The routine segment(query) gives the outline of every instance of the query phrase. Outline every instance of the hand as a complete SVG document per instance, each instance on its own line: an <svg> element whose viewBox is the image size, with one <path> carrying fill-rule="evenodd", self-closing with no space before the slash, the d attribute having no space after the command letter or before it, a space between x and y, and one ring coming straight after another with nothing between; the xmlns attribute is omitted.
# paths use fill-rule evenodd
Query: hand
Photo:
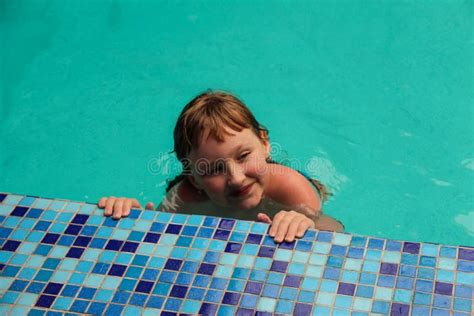
<svg viewBox="0 0 474 316"><path fill-rule="evenodd" d="M274 237L274 241L278 243L284 241L288 242L292 242L296 237L300 238L303 236L307 229L315 227L315 223L311 219L300 213L292 210L290 211L281 211L277 213L272 221L269 216L263 213L259 213L257 216L257 220L271 225L269 236Z"/></svg>
<svg viewBox="0 0 474 316"><path fill-rule="evenodd" d="M104 216L108 216L112 215L112 219L119 219L122 217L127 217L130 213L131 208L142 208L140 204L136 199L132 198L127 198L123 197L119 198L112 196L110 197L103 197L99 200L98 205L101 208L105 208ZM154 210L154 203L150 202L146 204L146 209L150 210Z"/></svg>

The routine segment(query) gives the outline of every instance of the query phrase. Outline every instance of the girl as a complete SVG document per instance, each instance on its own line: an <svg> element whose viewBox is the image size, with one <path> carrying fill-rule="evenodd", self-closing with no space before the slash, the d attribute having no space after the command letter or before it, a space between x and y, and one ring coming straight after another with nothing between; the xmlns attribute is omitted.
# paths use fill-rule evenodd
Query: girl
<svg viewBox="0 0 474 316"><path fill-rule="evenodd" d="M270 145L267 129L260 125L248 108L235 96L222 92L206 92L197 96L185 106L179 117L174 130L174 150L183 167L183 173L168 183L166 196L156 210L160 211L228 217L247 220L256 220L271 224L269 234L274 238L275 242L292 241L297 237L302 237L307 229L314 228L323 230L342 231L343 227L341 223L322 213L321 209L322 203L327 197L328 193L323 185L299 172L274 162L270 158ZM98 203L99 207L105 208L105 215L117 219L128 215L131 208L142 208L137 200L126 198L104 197ZM145 208L153 210L153 203L148 203Z"/></svg>

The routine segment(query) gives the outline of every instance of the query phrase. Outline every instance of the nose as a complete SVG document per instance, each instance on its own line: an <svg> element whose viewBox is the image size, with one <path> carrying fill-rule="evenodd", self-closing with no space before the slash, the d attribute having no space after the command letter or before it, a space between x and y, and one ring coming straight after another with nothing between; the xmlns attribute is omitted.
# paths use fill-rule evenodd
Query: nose
<svg viewBox="0 0 474 316"><path fill-rule="evenodd" d="M245 172L244 168L240 165L236 163L233 163L228 170L227 182L228 186L233 187L239 187L243 185L245 178Z"/></svg>

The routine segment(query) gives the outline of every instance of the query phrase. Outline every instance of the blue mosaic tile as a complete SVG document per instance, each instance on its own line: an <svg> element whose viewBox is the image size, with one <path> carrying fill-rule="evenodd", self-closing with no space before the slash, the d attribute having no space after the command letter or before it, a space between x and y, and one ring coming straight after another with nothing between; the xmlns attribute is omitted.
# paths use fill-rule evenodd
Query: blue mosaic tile
<svg viewBox="0 0 474 316"><path fill-rule="evenodd" d="M268 224L198 215L174 214L132 209L129 217L118 221L103 216L103 211L92 204L0 193L0 309L10 315L119 314L168 315L187 314L224 315L260 315L283 314L308 315L471 315L473 311L474 248L458 247L378 238L311 230L296 242L276 244L267 234Z"/></svg>

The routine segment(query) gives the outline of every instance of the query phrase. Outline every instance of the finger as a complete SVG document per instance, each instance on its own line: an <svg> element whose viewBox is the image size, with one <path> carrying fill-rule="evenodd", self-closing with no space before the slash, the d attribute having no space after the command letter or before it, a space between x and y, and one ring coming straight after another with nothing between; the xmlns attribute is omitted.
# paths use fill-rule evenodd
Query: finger
<svg viewBox="0 0 474 316"><path fill-rule="evenodd" d="M146 204L146 209L150 210L154 210L154 203L152 202L150 202Z"/></svg>
<svg viewBox="0 0 474 316"><path fill-rule="evenodd" d="M112 215L113 209L113 208L116 198L112 196L107 199L105 207L105 216L109 216Z"/></svg>
<svg viewBox="0 0 474 316"><path fill-rule="evenodd" d="M314 228L314 222L310 219L309 218L302 222L301 222L298 228L296 235L296 237L300 238L304 236L305 232L310 228Z"/></svg>
<svg viewBox="0 0 474 316"><path fill-rule="evenodd" d="M125 199L124 198L121 198L117 199L114 205L114 209L112 217L115 219L117 219L121 218L123 210L122 210Z"/></svg>
<svg viewBox="0 0 474 316"><path fill-rule="evenodd" d="M301 216L295 216L291 222L290 223L286 234L285 239L286 242L290 242L294 241L296 234L301 223L301 222L305 223L304 218L301 218Z"/></svg>
<svg viewBox="0 0 474 316"><path fill-rule="evenodd" d="M271 237L275 237L277 231L280 224L280 221L283 219L287 212L285 211L279 211L274 217L272 222L272 226L270 228L269 234Z"/></svg>
<svg viewBox="0 0 474 316"><path fill-rule="evenodd" d="M258 213L257 216L257 221L262 222L267 224L271 224L272 222L272 221L268 215L264 213Z"/></svg>
<svg viewBox="0 0 474 316"><path fill-rule="evenodd" d="M99 200L98 205L100 208L104 208L107 200L107 197L103 197Z"/></svg>
<svg viewBox="0 0 474 316"><path fill-rule="evenodd" d="M287 234L291 223L294 219L294 216L290 215L292 214L287 214L279 223L277 231L274 239L276 243L277 242L282 242Z"/></svg>
<svg viewBox="0 0 474 316"><path fill-rule="evenodd" d="M142 207L138 201L139 200L134 199L130 199L132 200L132 207L135 208L142 208Z"/></svg>
<svg viewBox="0 0 474 316"><path fill-rule="evenodd" d="M124 202L122 209L122 216L125 217L129 215L133 202L131 199L126 199Z"/></svg>

